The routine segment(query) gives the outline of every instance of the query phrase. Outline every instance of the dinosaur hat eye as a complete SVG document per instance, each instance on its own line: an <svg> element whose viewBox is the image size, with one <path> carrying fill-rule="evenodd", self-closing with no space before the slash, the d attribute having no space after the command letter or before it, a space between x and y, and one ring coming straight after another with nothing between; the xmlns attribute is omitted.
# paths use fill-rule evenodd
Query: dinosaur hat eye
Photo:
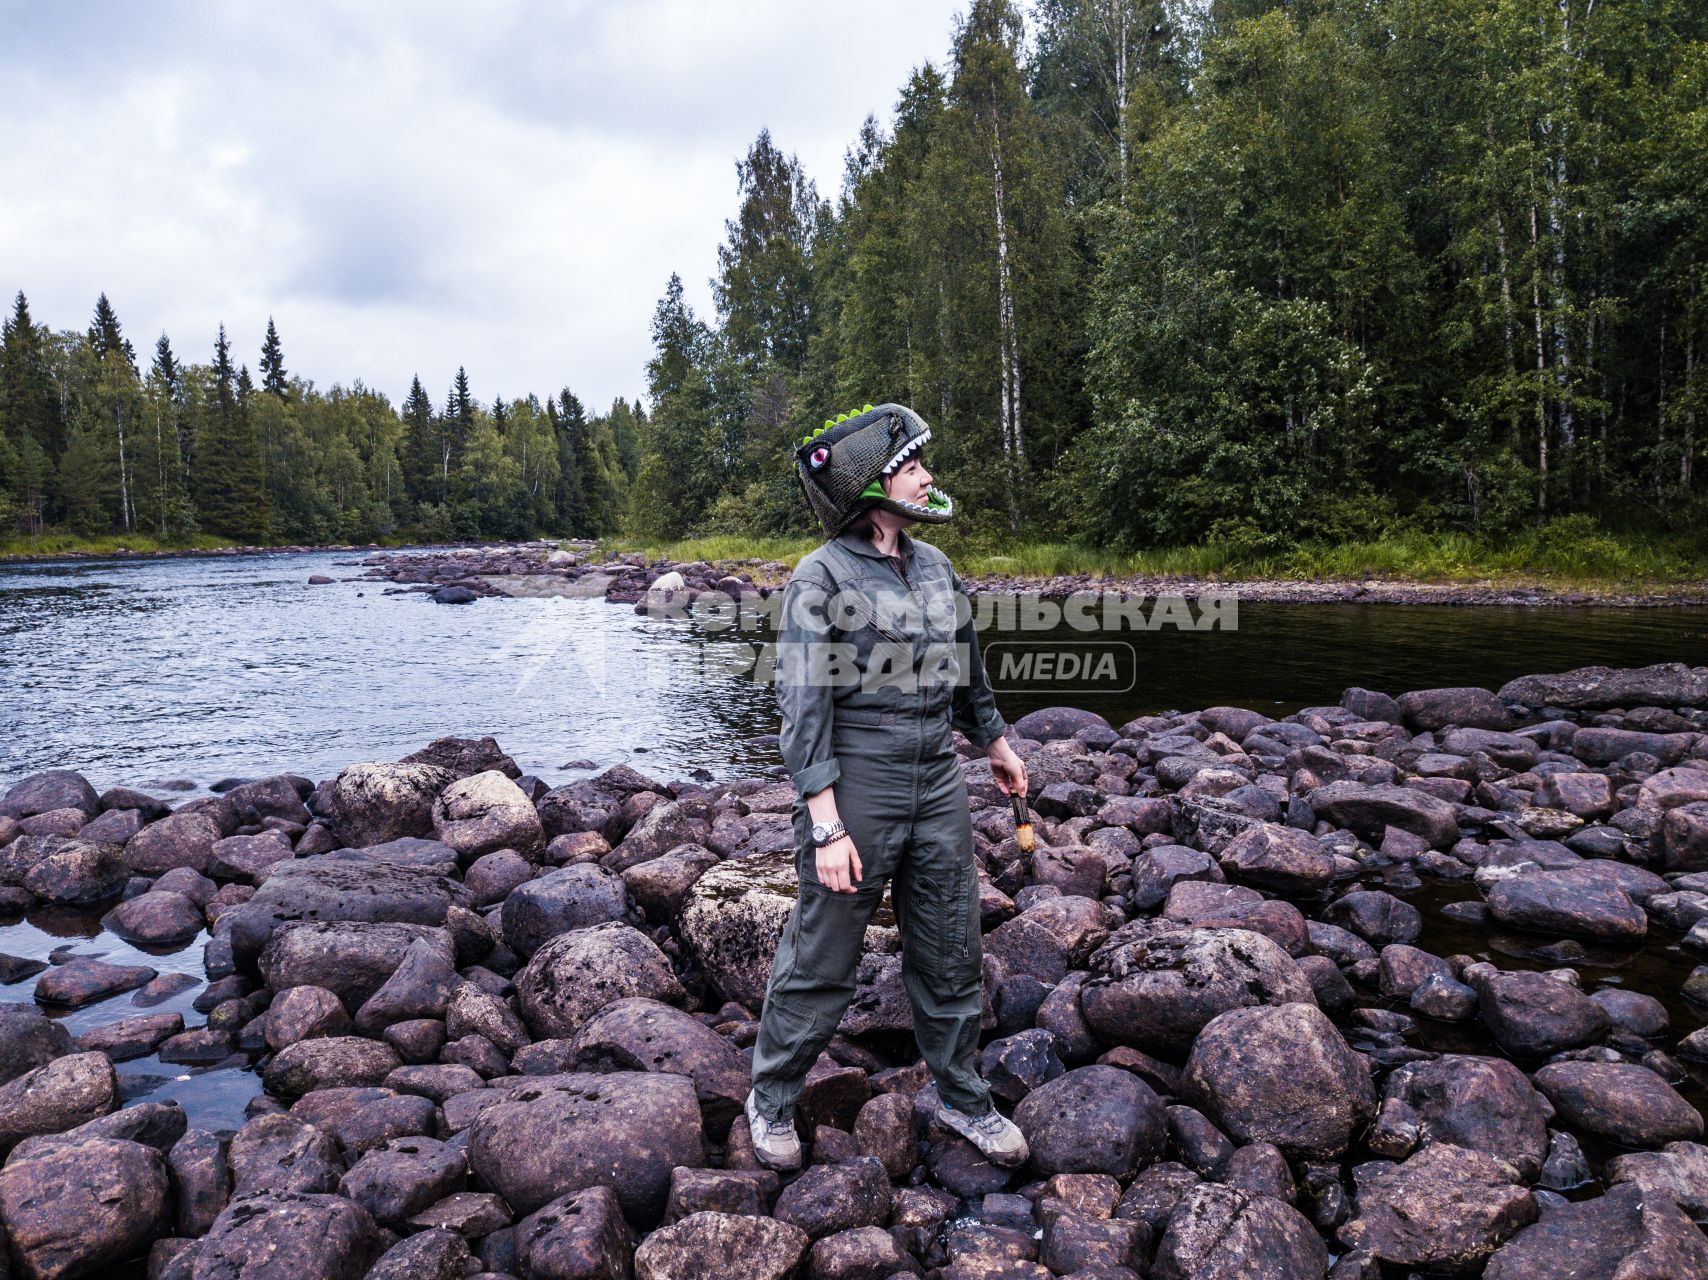
<svg viewBox="0 0 1708 1280"><path fill-rule="evenodd" d="M830 452L826 446L821 445L811 451L808 459L810 467L816 470L826 465L829 460Z"/></svg>

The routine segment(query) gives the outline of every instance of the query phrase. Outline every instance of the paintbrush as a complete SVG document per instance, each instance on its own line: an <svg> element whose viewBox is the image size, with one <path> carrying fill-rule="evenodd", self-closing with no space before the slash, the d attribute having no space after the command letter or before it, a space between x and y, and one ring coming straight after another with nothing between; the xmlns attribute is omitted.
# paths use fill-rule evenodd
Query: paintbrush
<svg viewBox="0 0 1708 1280"><path fill-rule="evenodd" d="M1024 792L1016 790L1010 793L1011 804L1015 826L1015 832L1018 848L1025 853L1031 853L1034 848L1034 837L1032 825L1027 808Z"/></svg>

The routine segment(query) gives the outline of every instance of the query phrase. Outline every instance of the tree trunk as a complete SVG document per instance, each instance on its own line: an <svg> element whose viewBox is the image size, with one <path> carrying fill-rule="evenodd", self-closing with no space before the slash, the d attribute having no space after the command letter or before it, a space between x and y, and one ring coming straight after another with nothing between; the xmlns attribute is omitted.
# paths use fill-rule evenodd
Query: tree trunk
<svg viewBox="0 0 1708 1280"><path fill-rule="evenodd" d="M996 90L993 84L990 149L997 250L1001 387L1000 419L1010 478L1009 493L1009 521L1012 529L1019 525L1019 485L1025 464L1025 449L1021 407L1022 377L1019 360L1006 213L1001 130L995 109Z"/></svg>
<svg viewBox="0 0 1708 1280"><path fill-rule="evenodd" d="M1533 201L1530 207L1530 227L1532 242L1532 294L1537 375L1536 404L1538 435L1538 461L1539 479L1537 501L1539 514L1545 515L1548 507L1549 453L1549 427L1546 402L1546 345L1541 292L1542 269L1538 241L1538 217L1536 205Z"/></svg>

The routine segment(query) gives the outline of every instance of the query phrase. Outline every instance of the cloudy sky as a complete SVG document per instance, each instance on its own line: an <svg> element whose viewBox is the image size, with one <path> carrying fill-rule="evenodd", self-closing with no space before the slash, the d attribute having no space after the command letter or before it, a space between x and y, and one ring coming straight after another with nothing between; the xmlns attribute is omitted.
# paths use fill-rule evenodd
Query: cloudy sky
<svg viewBox="0 0 1708 1280"><path fill-rule="evenodd" d="M165 330L182 358L206 360L219 322L253 368L268 314L279 324L289 370L324 387L360 378L399 401L417 372L438 403L461 363L481 401L571 386L593 408L643 391L649 316L672 270L680 272L696 310L708 316L716 246L736 202L734 162L765 126L828 195L839 190L843 154L868 112L886 121L911 68L946 55L958 0L294 0L287 4L110 0L0 0L0 295L24 289L38 322L81 329L103 289L141 353Z"/></svg>

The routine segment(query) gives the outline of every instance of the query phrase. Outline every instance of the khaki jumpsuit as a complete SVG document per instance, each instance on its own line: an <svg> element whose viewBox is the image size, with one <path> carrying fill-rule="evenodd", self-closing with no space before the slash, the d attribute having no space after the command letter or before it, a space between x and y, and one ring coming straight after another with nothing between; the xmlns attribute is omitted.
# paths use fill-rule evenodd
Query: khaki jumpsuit
<svg viewBox="0 0 1708 1280"><path fill-rule="evenodd" d="M981 660L972 619L957 622L955 602L965 591L944 553L901 532L895 559L851 533L835 537L801 560L786 590L778 634L777 692L782 712L781 751L797 792L793 810L798 896L774 959L753 1056L753 1084L759 1111L774 1120L790 1118L804 1076L829 1041L852 998L864 930L888 883L902 944L902 979L912 1005L916 1040L944 1101L975 1116L991 1110L989 1090L973 1066L983 1001L980 915L967 792L951 738L951 725L982 750L1005 730ZM861 859L863 875L853 894L832 892L819 884L806 797L834 783L839 813Z"/></svg>

